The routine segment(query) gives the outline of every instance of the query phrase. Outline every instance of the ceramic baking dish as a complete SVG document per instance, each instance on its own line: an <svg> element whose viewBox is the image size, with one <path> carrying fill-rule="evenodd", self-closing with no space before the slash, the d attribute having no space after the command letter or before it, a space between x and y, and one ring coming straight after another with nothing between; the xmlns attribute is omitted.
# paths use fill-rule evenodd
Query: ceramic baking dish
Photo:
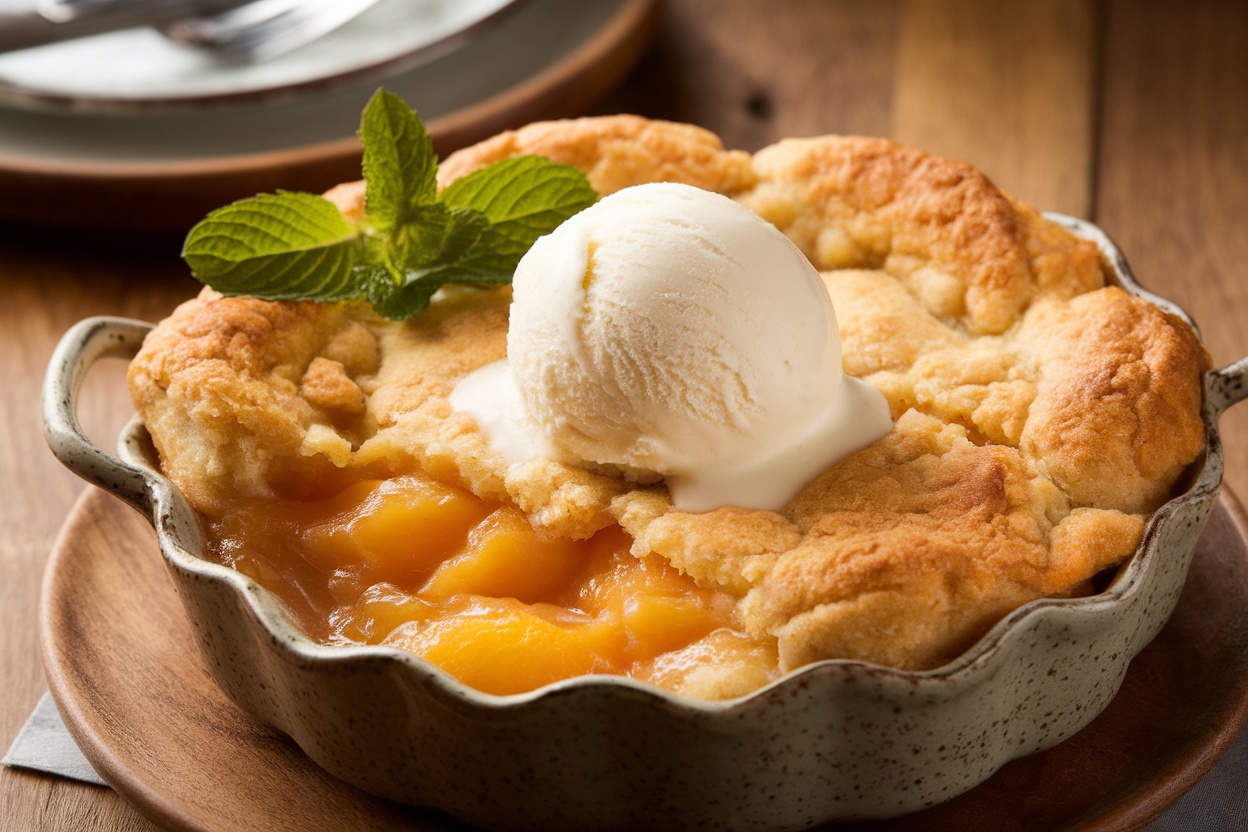
<svg viewBox="0 0 1248 832"><path fill-rule="evenodd" d="M1149 522L1138 550L1101 594L1077 599L1039 600L1015 610L958 659L938 669L914 673L843 660L807 665L745 698L702 703L615 676L581 677L511 697L480 694L414 655L383 647L327 647L302 636L273 597L244 575L202 559L203 539L197 519L184 499L161 474L146 430L136 420L121 436L121 459L97 447L82 432L74 415L78 385L93 362L105 355L133 356L150 325L121 319L95 318L69 331L53 356L42 400L49 444L67 467L136 507L150 518L208 667L224 691L243 709L292 737L314 761L338 777L376 795L438 809L491 829L801 829L832 820L885 818L948 800L981 782L1010 760L1059 743L1091 721L1115 695L1131 660L1163 627L1179 597L1195 544L1215 501L1224 467L1216 420L1225 409L1248 395L1248 359L1207 373L1204 382L1205 453L1194 464L1185 490L1160 508ZM1080 220L1050 214L1049 218L1100 246L1123 288L1187 319L1181 310L1138 287L1120 253L1098 228Z"/></svg>

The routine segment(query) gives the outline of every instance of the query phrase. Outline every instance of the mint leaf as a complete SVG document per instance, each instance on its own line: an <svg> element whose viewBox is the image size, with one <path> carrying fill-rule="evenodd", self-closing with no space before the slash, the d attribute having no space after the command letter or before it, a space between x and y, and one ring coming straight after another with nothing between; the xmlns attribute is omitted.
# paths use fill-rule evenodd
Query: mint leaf
<svg viewBox="0 0 1248 832"><path fill-rule="evenodd" d="M459 259L470 249L489 224L484 215L472 209L453 209L440 202L419 207L411 224L403 227L395 236L392 250L401 275L434 263Z"/></svg>
<svg viewBox="0 0 1248 832"><path fill-rule="evenodd" d="M391 279L389 273L383 270L375 270L369 274L369 280L367 286L367 298L378 314L390 320L401 321L412 317L426 307L435 293L441 286L440 282L416 280L409 283L398 284Z"/></svg>
<svg viewBox="0 0 1248 832"><path fill-rule="evenodd" d="M439 279L444 282L485 285L497 285L509 283L520 260L531 245L519 246L514 238L507 236L495 225L490 225L483 230L474 245L455 261L441 264Z"/></svg>
<svg viewBox="0 0 1248 832"><path fill-rule="evenodd" d="M487 242L490 255L514 255L517 262L539 237L548 233L564 221L595 202L598 195L580 170L537 156L518 156L498 162L476 171L454 182L441 193L440 200L453 208L471 208L482 212L490 222L492 235Z"/></svg>
<svg viewBox="0 0 1248 832"><path fill-rule="evenodd" d="M330 201L305 193L282 192L251 197L215 210L190 230L182 254L197 279L225 294L248 294L271 300L307 299L329 301L358 297L361 292L353 273L364 258L364 247L360 232Z"/></svg>
<svg viewBox="0 0 1248 832"><path fill-rule="evenodd" d="M379 89L370 100L363 113L359 134L364 145L363 171L366 182L365 211L371 226L382 233L412 222L417 207L435 201L437 159L433 151L431 138L417 115L397 95Z"/></svg>
<svg viewBox="0 0 1248 832"><path fill-rule="evenodd" d="M538 238L595 201L598 196L580 171L542 157L522 156L497 162L456 181L440 194L437 206L447 212L443 216L423 205L421 219L408 234L420 234L415 245L410 236L396 240L395 247L403 250L400 257L402 276L393 287L370 282L370 301L385 318L407 318L424 308L440 286L448 283L487 286L509 283L519 261Z"/></svg>
<svg viewBox="0 0 1248 832"><path fill-rule="evenodd" d="M437 290L445 283L455 281L456 272L449 268L470 251L482 233L488 231L488 222L480 212L470 209L450 209L440 203L420 207L418 222L402 230L391 252L398 259L387 263L385 271L371 271L368 276L368 298L380 315L395 320L402 320L410 317L424 308Z"/></svg>
<svg viewBox="0 0 1248 832"><path fill-rule="evenodd" d="M581 172L543 157L523 156L503 160L476 171L451 184L438 197L454 211L474 211L489 221L470 246L455 256L449 250L433 266L422 269L411 279L474 285L498 285L510 282L519 261L537 239L596 201L598 195Z"/></svg>

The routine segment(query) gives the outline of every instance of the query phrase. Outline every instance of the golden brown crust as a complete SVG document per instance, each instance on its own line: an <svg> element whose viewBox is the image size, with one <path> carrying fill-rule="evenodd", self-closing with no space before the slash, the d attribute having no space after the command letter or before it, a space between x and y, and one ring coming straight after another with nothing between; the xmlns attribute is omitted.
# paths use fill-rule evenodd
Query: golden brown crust
<svg viewBox="0 0 1248 832"><path fill-rule="evenodd" d="M1012 200L970 165L935 157L885 139L853 137L823 137L782 141L755 154L754 165L760 180L757 190L742 200L795 239L819 269L882 268L901 279L926 308L938 317L959 322L974 334L997 334L1007 330L1041 289L1067 297L1102 284L1103 278L1095 248L1042 220L1035 211Z"/></svg>
<svg viewBox="0 0 1248 832"><path fill-rule="evenodd" d="M441 187L482 166L517 155L532 154L545 156L582 170L599 193L608 194L632 185L662 181L681 182L732 196L754 186L755 178L749 154L739 151L725 151L718 136L692 125L650 120L635 116L622 115L597 118L535 123L514 131L509 131L451 155L439 166L438 179Z"/></svg>
<svg viewBox="0 0 1248 832"><path fill-rule="evenodd" d="M197 508L216 513L233 494L256 495L271 493L274 472L302 459L311 426L331 423L334 418L307 398L302 383L312 362L329 348L336 335L352 327L344 308L306 303L264 303L248 298L224 298L206 288L198 298L182 305L147 337L142 353L129 367L129 385L135 406L147 424L172 480ZM350 364L359 375L376 370L366 358Z"/></svg>
<svg viewBox="0 0 1248 832"><path fill-rule="evenodd" d="M582 168L602 194L639 182L674 179L731 195L784 229L825 273L842 331L846 371L874 382L887 396L898 423L890 437L826 471L780 513L727 508L696 516L673 511L664 487L644 488L544 459L508 467L468 417L452 412L445 398L460 376L504 355L508 291L450 290L407 325L389 324L359 305L319 306L200 296L158 327L130 369L135 402L157 441L167 471L200 511L223 511L233 494L298 493L300 483L340 468L398 471L415 467L521 507L540 528L578 538L616 521L635 537L637 552L655 551L700 581L721 586L741 598L741 620L753 632L777 636L784 668L827 657L850 657L910 668L937 666L958 653L1008 611L1033 598L1084 592L1095 573L1126 558L1139 540L1145 516L1170 494L1183 469L1203 450L1199 379L1209 359L1186 324L1115 288L1106 288L1097 250L1004 195L976 170L882 140L838 137L782 142L755 155L723 150L716 137L697 128L624 116L532 125L452 155L439 170L442 185L487 163L519 153L541 153ZM348 214L360 211L362 186L351 182L328 195Z"/></svg>
<svg viewBox="0 0 1248 832"><path fill-rule="evenodd" d="M1103 535L1104 546L1089 550L1057 532L1073 518L1065 495L1015 449L999 445L974 445L963 430L912 410L903 415L892 435L834 468L808 486L787 512L802 532L802 543L782 555L743 601L743 616L752 630L778 634L783 670L831 655L905 667L934 667L956 656L1009 610L1037 597L1070 594L1095 573L1126 558L1137 544L1144 524L1140 516L1100 510L1079 520L1110 526L1115 533Z"/></svg>
<svg viewBox="0 0 1248 832"><path fill-rule="evenodd" d="M1165 499L1182 471L1204 445L1204 430L1196 415L1202 403L1199 370L1207 368L1207 357L1193 332L1153 306L1111 287L1073 298L1069 303L1038 306L1024 321L1018 340L1029 344L1036 361L1046 356L1021 442L1023 451L1043 461L1047 473L1080 505L1101 505L1129 512L1149 512Z"/></svg>

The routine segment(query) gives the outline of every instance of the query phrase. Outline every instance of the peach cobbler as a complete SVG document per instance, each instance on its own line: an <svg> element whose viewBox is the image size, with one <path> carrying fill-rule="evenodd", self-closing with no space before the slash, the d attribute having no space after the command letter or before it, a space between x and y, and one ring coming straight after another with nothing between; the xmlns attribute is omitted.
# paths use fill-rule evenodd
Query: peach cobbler
<svg viewBox="0 0 1248 832"><path fill-rule="evenodd" d="M328 644L384 644L417 653L478 690L506 695L586 673L621 674L704 699L736 697L806 663L839 657L910 669L934 668L956 657L1010 611L1031 600L1095 592L1094 577L1131 556L1149 515L1168 498L1204 446L1200 380L1209 358L1186 323L1111 285L1099 250L1004 194L972 168L879 139L832 137L785 141L753 154L728 150L702 129L623 116L531 125L454 154L438 170L442 187L492 161L523 154L542 155L581 169L603 196L646 182L679 182L729 197L783 231L820 273L839 321L843 370L882 391L894 424L883 437L818 473L778 510L724 506L707 511L681 511L663 481L634 476L625 467L578 465L558 456L509 459L449 397L462 378L506 356L511 289L445 288L410 322L385 321L364 303L273 302L205 291L156 327L130 368L130 389L168 475L201 514L210 558L242 571L275 594L309 637ZM328 194L347 217L361 212L362 187L351 183Z"/></svg>

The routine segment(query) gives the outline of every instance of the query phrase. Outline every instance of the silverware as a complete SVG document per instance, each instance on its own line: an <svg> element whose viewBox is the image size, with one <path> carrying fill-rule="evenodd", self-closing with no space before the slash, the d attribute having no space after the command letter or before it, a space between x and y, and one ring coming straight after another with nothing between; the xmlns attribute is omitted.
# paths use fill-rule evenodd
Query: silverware
<svg viewBox="0 0 1248 832"><path fill-rule="evenodd" d="M278 56L319 38L344 24L375 4L379 0L255 0L245 5L217 15L178 20L159 28L165 36L182 44L207 49L225 58L241 62L261 62Z"/></svg>
<svg viewBox="0 0 1248 832"><path fill-rule="evenodd" d="M154 25L158 26L184 18L219 14L246 4L253 0L37 0L30 8L20 11L6 9L0 13L0 53L22 49L140 26Z"/></svg>
<svg viewBox="0 0 1248 832"><path fill-rule="evenodd" d="M142 26L154 27L168 38L183 45L204 49L232 62L253 63L271 59L322 37L376 4L379 0L37 0L30 9L22 11L0 11L0 53Z"/></svg>

